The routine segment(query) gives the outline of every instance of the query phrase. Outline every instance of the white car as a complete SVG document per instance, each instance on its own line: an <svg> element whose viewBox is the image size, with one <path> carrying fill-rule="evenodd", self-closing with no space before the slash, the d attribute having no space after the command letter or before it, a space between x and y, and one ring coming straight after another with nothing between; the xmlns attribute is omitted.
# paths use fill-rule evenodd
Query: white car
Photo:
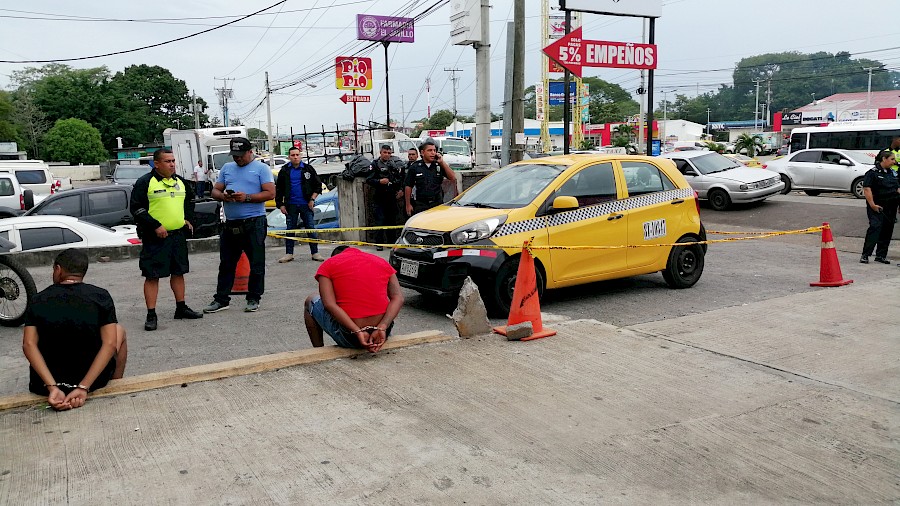
<svg viewBox="0 0 900 506"><path fill-rule="evenodd" d="M857 152L838 149L826 149L807 149L798 151L766 163L763 168L779 173L785 185L783 194L793 190L802 190L810 196L816 196L823 192L848 192L860 199L864 198L863 181L865 173L874 166L874 160L867 155Z"/></svg>
<svg viewBox="0 0 900 506"><path fill-rule="evenodd" d="M785 186L778 173L759 168L749 168L738 162L715 152L691 150L666 153L660 157L671 159L701 199L706 199L712 208L720 211L729 208L732 203L748 203L761 201L782 191Z"/></svg>
<svg viewBox="0 0 900 506"><path fill-rule="evenodd" d="M126 246L140 243L135 225L123 225L110 228L83 221L73 217L57 215L58 216L28 216L9 218L0 220L0 236L18 245L10 252L53 250L65 249L71 247Z"/></svg>

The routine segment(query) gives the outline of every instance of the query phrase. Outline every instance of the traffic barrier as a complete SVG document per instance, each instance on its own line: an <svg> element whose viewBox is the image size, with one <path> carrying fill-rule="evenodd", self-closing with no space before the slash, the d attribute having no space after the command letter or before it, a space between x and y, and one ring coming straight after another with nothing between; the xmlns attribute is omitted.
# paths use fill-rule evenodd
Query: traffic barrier
<svg viewBox="0 0 900 506"><path fill-rule="evenodd" d="M547 337L557 334L555 330L543 328L542 323L534 262L529 247L529 241L524 241L522 253L520 257L507 326L500 326L493 329L496 333L507 336L507 327L530 321L532 328L532 335L518 340L527 341Z"/></svg>
<svg viewBox="0 0 900 506"><path fill-rule="evenodd" d="M236 267L233 286L231 291L231 295L239 295L248 293L248 287L250 270L249 261L245 253L242 252L241 256Z"/></svg>
<svg viewBox="0 0 900 506"><path fill-rule="evenodd" d="M832 232L829 223L825 222L822 228L822 243L820 261L820 281L810 283L810 286L823 287L833 287L844 286L853 282L853 280L846 280L842 278L842 274L833 240Z"/></svg>

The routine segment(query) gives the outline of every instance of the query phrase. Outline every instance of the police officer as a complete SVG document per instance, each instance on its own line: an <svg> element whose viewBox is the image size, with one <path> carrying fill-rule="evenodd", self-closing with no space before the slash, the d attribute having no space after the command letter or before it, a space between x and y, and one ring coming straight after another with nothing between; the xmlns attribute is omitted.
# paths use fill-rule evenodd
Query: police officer
<svg viewBox="0 0 900 506"><path fill-rule="evenodd" d="M185 180L175 173L175 157L170 149L162 148L154 152L154 168L136 181L131 195L130 210L135 220L142 243L139 265L145 280L143 289L147 311L145 330L152 331L157 329L158 321L155 309L157 300L160 278L170 277L170 285L176 301L175 319L193 319L202 318L202 314L191 309L185 304L185 285L184 274L189 271L188 253L186 235L194 230L191 223L194 210L194 194Z"/></svg>
<svg viewBox="0 0 900 506"><path fill-rule="evenodd" d="M893 138L889 148L887 150L894 154L895 160L899 160L900 160L900 136L893 137ZM891 166L891 170L900 178L900 173L898 173L898 163L896 162Z"/></svg>
<svg viewBox="0 0 900 506"><path fill-rule="evenodd" d="M410 165L407 171L405 181L405 195L406 211L409 216L414 214L440 205L443 201L442 184L444 178L455 184L456 176L438 152L434 141L429 138L422 143L419 148L422 158ZM416 195L415 201L410 199L414 188Z"/></svg>
<svg viewBox="0 0 900 506"><path fill-rule="evenodd" d="M875 251L875 262L890 264L886 257L894 227L895 219L900 201L900 183L890 167L896 163L895 155L889 150L883 150L875 157L875 166L865 174L863 184L869 222L860 262L869 264L869 256Z"/></svg>
<svg viewBox="0 0 900 506"><path fill-rule="evenodd" d="M403 195L403 162L392 155L392 148L389 144L385 144L380 147L380 156L371 163L369 175L365 181L375 189L374 209L375 213L375 227L396 225L398 210L397 202ZM395 231L376 230L375 235L375 241L379 244L385 243L385 238L392 242L397 238ZM380 252L384 248L379 245L375 248Z"/></svg>

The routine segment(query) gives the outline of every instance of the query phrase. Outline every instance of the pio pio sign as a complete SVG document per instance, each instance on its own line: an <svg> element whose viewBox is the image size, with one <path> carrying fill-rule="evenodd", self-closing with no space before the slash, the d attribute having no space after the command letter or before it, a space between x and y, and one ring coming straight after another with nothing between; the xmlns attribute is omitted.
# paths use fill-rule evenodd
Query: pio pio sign
<svg viewBox="0 0 900 506"><path fill-rule="evenodd" d="M335 58L336 78L336 88L342 90L368 90L372 89L372 62L371 58L358 57L352 56L340 56Z"/></svg>

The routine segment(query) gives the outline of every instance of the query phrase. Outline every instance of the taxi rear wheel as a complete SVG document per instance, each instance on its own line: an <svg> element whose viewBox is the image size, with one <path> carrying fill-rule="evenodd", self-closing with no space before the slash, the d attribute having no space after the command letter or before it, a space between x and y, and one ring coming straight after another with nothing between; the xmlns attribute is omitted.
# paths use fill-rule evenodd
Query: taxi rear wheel
<svg viewBox="0 0 900 506"><path fill-rule="evenodd" d="M666 268L663 272L663 276L668 285L673 288L688 288L694 285L701 277L704 266L704 252L701 245L690 245L686 246L675 246L671 250ZM699 240L695 237L687 236L681 238L676 242L693 242Z"/></svg>
<svg viewBox="0 0 900 506"><path fill-rule="evenodd" d="M485 301L488 305L488 308L494 317L503 318L508 317L512 301L519 263L519 258L518 256L505 262L498 271L493 283L488 288L486 292L487 297ZM543 271L536 263L535 267L536 281L539 300L542 299L546 284Z"/></svg>

